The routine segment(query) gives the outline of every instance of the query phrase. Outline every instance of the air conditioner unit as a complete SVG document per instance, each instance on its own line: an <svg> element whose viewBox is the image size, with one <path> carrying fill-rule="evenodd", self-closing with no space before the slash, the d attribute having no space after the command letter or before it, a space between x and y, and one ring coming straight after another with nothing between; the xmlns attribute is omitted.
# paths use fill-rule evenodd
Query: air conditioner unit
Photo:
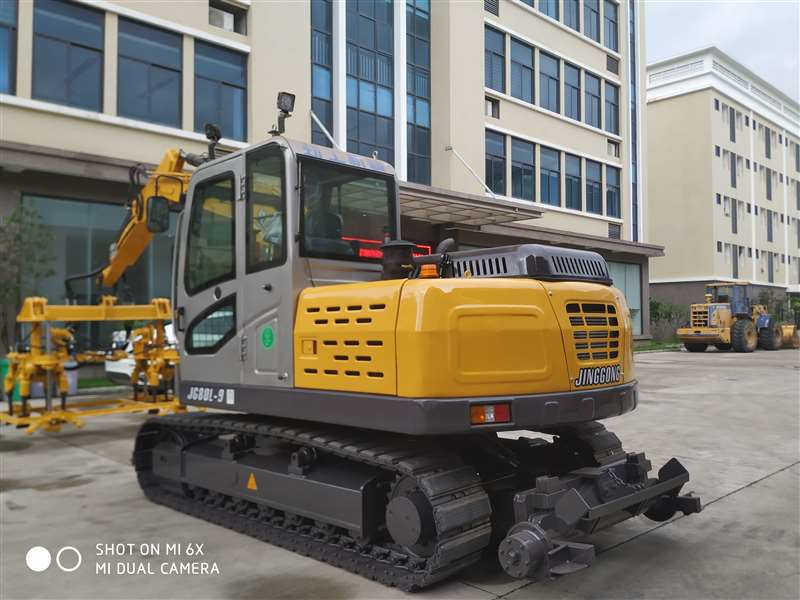
<svg viewBox="0 0 800 600"><path fill-rule="evenodd" d="M214 7L209 7L209 21L210 25L218 27L230 32L234 32L234 15L230 13Z"/></svg>

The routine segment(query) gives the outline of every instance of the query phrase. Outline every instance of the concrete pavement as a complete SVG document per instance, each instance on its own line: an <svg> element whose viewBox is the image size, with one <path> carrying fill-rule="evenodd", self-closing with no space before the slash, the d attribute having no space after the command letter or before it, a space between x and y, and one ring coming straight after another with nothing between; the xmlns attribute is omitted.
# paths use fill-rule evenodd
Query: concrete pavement
<svg viewBox="0 0 800 600"><path fill-rule="evenodd" d="M753 354L664 352L636 355L641 391L639 410L604 423L621 438L627 450L645 450L656 467L676 455L693 476L687 487L702 496L706 508L699 514L660 525L639 517L592 537L599 555L591 568L559 580L534 584L510 579L503 574L476 569L420 593L415 598L515 599L563 597L732 598L800 598L800 445L799 352L788 350ZM130 463L133 438L143 416L121 416L93 420L81 431L66 427L61 433L29 436L8 428L0 430L0 599L45 598L397 598L406 595L330 566L146 502L140 493ZM25 554L35 544L50 549L54 563L39 574L26 568ZM159 567L195 561L218 566L219 574L162 574ZM55 552L70 544L82 553L82 565L70 574L55 566ZM98 574L105 562L130 568L149 563L156 574ZM136 543L135 553L121 556L98 556L98 546L117 543ZM160 556L143 556L140 542L157 545ZM63 566L74 566L76 556L70 549L61 555ZM168 544L181 544L181 556L164 556ZM187 556L188 548L196 549L202 543L202 556Z"/></svg>

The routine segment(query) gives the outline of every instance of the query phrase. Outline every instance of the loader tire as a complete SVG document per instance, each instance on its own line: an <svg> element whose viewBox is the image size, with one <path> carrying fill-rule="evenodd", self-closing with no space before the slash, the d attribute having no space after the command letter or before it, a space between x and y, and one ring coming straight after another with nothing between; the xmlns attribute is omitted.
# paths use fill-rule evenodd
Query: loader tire
<svg viewBox="0 0 800 600"><path fill-rule="evenodd" d="M771 322L766 326L759 330L758 335L758 346L765 350L777 350L781 347L782 341L782 333L780 325Z"/></svg>
<svg viewBox="0 0 800 600"><path fill-rule="evenodd" d="M734 351L739 352L753 352L756 348L759 338L754 324L751 320L741 319L733 323L731 339Z"/></svg>
<svg viewBox="0 0 800 600"><path fill-rule="evenodd" d="M705 352L707 348L708 344L704 343L688 343L688 342L684 344L686 349L690 352Z"/></svg>

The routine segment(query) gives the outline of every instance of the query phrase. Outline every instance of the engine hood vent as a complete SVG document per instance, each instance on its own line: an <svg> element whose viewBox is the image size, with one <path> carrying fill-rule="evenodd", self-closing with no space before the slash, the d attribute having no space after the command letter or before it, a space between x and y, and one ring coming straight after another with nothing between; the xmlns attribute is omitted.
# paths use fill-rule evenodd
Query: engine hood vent
<svg viewBox="0 0 800 600"><path fill-rule="evenodd" d="M538 279L554 281L586 281L610 285L612 282L606 261L601 255L595 252L535 244L520 245L462 251L450 253L456 277L530 277Z"/></svg>

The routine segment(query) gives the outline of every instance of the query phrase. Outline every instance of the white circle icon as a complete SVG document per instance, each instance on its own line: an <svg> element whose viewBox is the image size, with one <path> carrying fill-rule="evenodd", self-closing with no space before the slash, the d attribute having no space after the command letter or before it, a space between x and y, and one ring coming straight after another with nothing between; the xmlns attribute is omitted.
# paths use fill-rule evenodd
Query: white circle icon
<svg viewBox="0 0 800 600"><path fill-rule="evenodd" d="M26 563L29 569L35 572L41 572L46 570L51 564L51 554L47 549L41 546L35 546L30 548L25 557Z"/></svg>
<svg viewBox="0 0 800 600"><path fill-rule="evenodd" d="M59 550L56 556L56 562L58 566L62 571L67 572L72 572L78 569L82 562L82 556L80 552L75 547L71 546L65 546ZM74 565L70 567L66 567L62 564L61 559L63 553L68 550L71 550L77 556L77 560Z"/></svg>

